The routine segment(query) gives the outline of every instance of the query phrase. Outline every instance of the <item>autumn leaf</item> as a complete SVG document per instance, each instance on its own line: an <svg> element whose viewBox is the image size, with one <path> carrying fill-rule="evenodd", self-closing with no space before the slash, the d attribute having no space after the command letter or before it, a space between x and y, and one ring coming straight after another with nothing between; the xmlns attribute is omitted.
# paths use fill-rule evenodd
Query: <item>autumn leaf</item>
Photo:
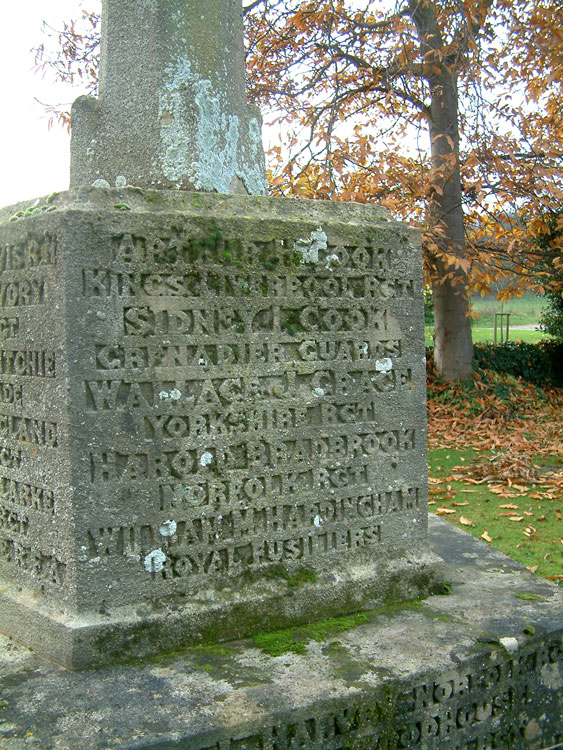
<svg viewBox="0 0 563 750"><path fill-rule="evenodd" d="M492 542L492 539L486 530L481 536L480 538L481 538L487 542Z"/></svg>
<svg viewBox="0 0 563 750"><path fill-rule="evenodd" d="M438 516L439 515L453 514L457 512L454 509L442 507L437 509L435 512Z"/></svg>
<svg viewBox="0 0 563 750"><path fill-rule="evenodd" d="M524 516L511 516L506 520L514 521L518 522L524 519Z"/></svg>
<svg viewBox="0 0 563 750"><path fill-rule="evenodd" d="M518 505L509 503L510 504L505 504L499 505L500 508L513 509L518 509L519 506Z"/></svg>
<svg viewBox="0 0 563 750"><path fill-rule="evenodd" d="M463 516L461 516L460 519L459 518L461 524L468 526L472 526L474 525L472 521Z"/></svg>

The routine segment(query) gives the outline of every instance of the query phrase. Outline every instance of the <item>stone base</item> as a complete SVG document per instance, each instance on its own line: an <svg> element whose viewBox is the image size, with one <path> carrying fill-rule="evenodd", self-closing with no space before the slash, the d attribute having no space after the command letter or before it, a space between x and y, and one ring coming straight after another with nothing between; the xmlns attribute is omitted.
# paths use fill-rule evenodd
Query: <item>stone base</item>
<svg viewBox="0 0 563 750"><path fill-rule="evenodd" d="M250 642L232 642L220 647L197 648L147 661L73 674L46 662L5 638L1 642L0 746L5 750L22 750L33 746L42 750L105 750L112 748L175 750L264 750L371 748L535 749L563 746L563 591L534 575L504 556L439 519L431 518L430 534L434 550L444 557L451 593L372 612L368 623L321 641L310 641L304 654L285 653L277 657L267 656Z"/></svg>
<svg viewBox="0 0 563 750"><path fill-rule="evenodd" d="M236 591L232 590L209 592L208 598L180 603L168 608L133 605L116 608L108 614L93 611L79 616L64 614L53 607L37 606L37 601L16 587L0 583L1 602L0 625L2 632L11 634L22 644L32 644L39 655L73 671L153 656L158 653L173 652L194 644L219 642L229 638L244 638L256 632L256 622L266 631L300 625L311 621L311 611L316 613L316 619L341 615L376 606L392 597L398 601L405 601L441 588L443 584L443 568L440 558L428 551L416 555L380 562L374 577L374 566L365 565L324 575L316 582L305 581L293 587L283 578L250 583Z"/></svg>

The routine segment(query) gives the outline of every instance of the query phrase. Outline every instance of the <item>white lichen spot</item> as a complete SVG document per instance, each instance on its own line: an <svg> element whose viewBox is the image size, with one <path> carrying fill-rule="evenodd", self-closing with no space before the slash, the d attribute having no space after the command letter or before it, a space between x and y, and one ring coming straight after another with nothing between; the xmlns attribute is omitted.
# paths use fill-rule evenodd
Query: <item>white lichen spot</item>
<svg viewBox="0 0 563 750"><path fill-rule="evenodd" d="M321 518L319 514L318 514L314 517L313 521L314 525L318 528L320 527L321 523Z"/></svg>
<svg viewBox="0 0 563 750"><path fill-rule="evenodd" d="M144 559L144 566L146 571L150 573L157 573L163 570L164 564L166 560L166 556L163 551L159 548L150 552Z"/></svg>
<svg viewBox="0 0 563 750"><path fill-rule="evenodd" d="M171 391L169 395L172 400L178 400L180 399L182 394L181 393L179 389L176 388Z"/></svg>
<svg viewBox="0 0 563 750"><path fill-rule="evenodd" d="M312 394L316 397L319 398L323 397L325 392L324 391L321 387L317 387L312 390Z"/></svg>
<svg viewBox="0 0 563 750"><path fill-rule="evenodd" d="M301 239L301 238L294 242L294 251L302 253L302 263L317 263L319 259L319 250L326 250L328 237L320 225L317 229L312 231L309 239Z"/></svg>
<svg viewBox="0 0 563 750"><path fill-rule="evenodd" d="M161 390L158 395L161 400L165 400L169 398L169 394L167 391Z"/></svg>
<svg viewBox="0 0 563 750"><path fill-rule="evenodd" d="M204 358L200 357L198 361L198 364L203 366L207 365L207 361Z"/></svg>
<svg viewBox="0 0 563 750"><path fill-rule="evenodd" d="M121 175L119 175L118 177L117 175L115 182L115 186L118 188L122 188L126 186L127 184L127 180L125 176Z"/></svg>
<svg viewBox="0 0 563 750"><path fill-rule="evenodd" d="M249 194L265 194L268 190L268 183L266 178L264 153L262 142L261 126L257 118L251 118L248 125L247 149L244 143L241 146L241 159L242 163L237 171L237 175L243 182Z"/></svg>
<svg viewBox="0 0 563 750"><path fill-rule="evenodd" d="M96 313L96 317L102 320L105 320L106 318L106 314L102 311L97 311Z"/></svg>
<svg viewBox="0 0 563 750"><path fill-rule="evenodd" d="M501 637L499 640L500 644L509 652L515 652L519 649L519 644L517 639L513 637Z"/></svg>
<svg viewBox="0 0 563 750"><path fill-rule="evenodd" d="M336 264L340 262L340 259L338 255L334 254L329 254L326 258L325 267L329 270L331 269L332 265L332 264Z"/></svg>
<svg viewBox="0 0 563 750"><path fill-rule="evenodd" d="M110 188L110 185L108 181L100 178L101 179L96 179L92 184L93 187L97 187Z"/></svg>
<svg viewBox="0 0 563 750"><path fill-rule="evenodd" d="M177 523L173 520L167 520L160 526L159 531L161 535L165 537L169 537L173 536L176 532L177 528Z"/></svg>
<svg viewBox="0 0 563 750"><path fill-rule="evenodd" d="M206 466L212 463L213 459L213 455L210 451L206 451L201 455L200 460L200 465L202 466Z"/></svg>
<svg viewBox="0 0 563 750"><path fill-rule="evenodd" d="M364 356L367 357L368 357L369 353L369 346L368 342L364 342L361 348L361 350Z"/></svg>
<svg viewBox="0 0 563 750"><path fill-rule="evenodd" d="M225 112L218 98L212 95L213 87L211 81L203 79L195 83L195 102L198 108L198 118L196 140L197 152L199 159L191 164L189 171L196 188L208 191L216 191L220 193L229 193L233 178L238 170L237 155L239 143L239 119L237 115Z"/></svg>
<svg viewBox="0 0 563 750"><path fill-rule="evenodd" d="M392 360L389 358L384 358L380 360L376 360L375 367L376 371L379 372L386 373L392 370L393 364Z"/></svg>

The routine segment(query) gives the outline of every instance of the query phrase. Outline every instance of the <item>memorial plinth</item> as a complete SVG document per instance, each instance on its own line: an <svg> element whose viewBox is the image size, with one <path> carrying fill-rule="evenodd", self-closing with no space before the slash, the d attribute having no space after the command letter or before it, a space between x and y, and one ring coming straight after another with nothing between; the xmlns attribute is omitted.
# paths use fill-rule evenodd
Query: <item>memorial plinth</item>
<svg viewBox="0 0 563 750"><path fill-rule="evenodd" d="M414 597L433 586L437 559L427 549L425 378L420 252L417 234L376 208L302 201L125 189L88 188L61 194L32 212L4 211L1 239L0 299L2 318L0 441L1 629L63 665L77 667L140 656L200 641L221 640L373 606L387 598Z"/></svg>
<svg viewBox="0 0 563 750"><path fill-rule="evenodd" d="M179 654L95 670L69 672L0 637L0 729L5 750L194 750L559 750L563 741L563 590L536 576L479 540L434 516L430 523L431 546L444 557L449 594L391 606L367 613L364 624L336 634L325 628L323 638L313 641L305 628L283 640L277 656L265 654L253 640L189 649Z"/></svg>

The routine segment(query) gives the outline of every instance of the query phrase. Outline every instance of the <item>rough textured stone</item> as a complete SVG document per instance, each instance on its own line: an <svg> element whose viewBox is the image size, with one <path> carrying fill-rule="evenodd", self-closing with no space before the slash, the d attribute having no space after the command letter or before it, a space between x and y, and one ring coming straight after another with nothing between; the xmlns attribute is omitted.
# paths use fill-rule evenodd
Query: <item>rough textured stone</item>
<svg viewBox="0 0 563 750"><path fill-rule="evenodd" d="M320 642L310 641L304 654L287 653L270 658L250 642L234 642L221 647L199 648L147 662L70 674L4 639L0 641L0 746L6 750L107 750L111 748L166 750L356 750L368 749L541 750L563 744L563 666L562 655L563 592L472 537L431 516L430 535L434 550L444 556L452 593L372 613L368 623ZM507 651L500 643L508 638L518 641L517 651Z"/></svg>
<svg viewBox="0 0 563 750"><path fill-rule="evenodd" d="M1 572L4 579L0 628L68 667L79 667L181 647L184 643L243 637L260 625L266 629L360 609L388 597L409 598L432 587L438 566L427 550L425 375L420 251L417 234L377 209L364 206L166 191L91 188L60 195L33 214L2 223L0 299L4 336L0 359L1 392L0 435Z"/></svg>
<svg viewBox="0 0 563 750"><path fill-rule="evenodd" d="M233 192L259 194L266 192L265 166L261 138L261 118L257 108L247 105L245 97L242 0L102 0L102 36L100 60L99 99L80 97L72 107L71 187L96 184L122 187L126 184L144 187L168 187L226 193Z"/></svg>

